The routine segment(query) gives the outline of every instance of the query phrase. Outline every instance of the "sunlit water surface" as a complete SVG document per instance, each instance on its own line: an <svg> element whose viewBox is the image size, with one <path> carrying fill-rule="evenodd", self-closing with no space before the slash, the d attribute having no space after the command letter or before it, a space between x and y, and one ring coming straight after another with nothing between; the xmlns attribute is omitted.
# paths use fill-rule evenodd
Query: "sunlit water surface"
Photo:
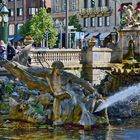
<svg viewBox="0 0 140 140"><path fill-rule="evenodd" d="M79 130L67 130L62 128L48 129L50 130L44 129L28 131L18 130L14 131L10 130L0 130L0 140L140 140L140 128L126 127L114 127L110 126L112 127L108 130L93 130L89 131Z"/></svg>

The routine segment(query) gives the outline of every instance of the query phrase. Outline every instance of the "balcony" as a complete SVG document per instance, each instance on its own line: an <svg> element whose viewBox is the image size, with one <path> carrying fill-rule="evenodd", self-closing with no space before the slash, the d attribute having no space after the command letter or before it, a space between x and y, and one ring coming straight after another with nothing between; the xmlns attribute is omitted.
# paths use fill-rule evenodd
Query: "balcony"
<svg viewBox="0 0 140 140"><path fill-rule="evenodd" d="M107 16L111 15L112 11L111 7L102 6L104 7L100 7L88 8L81 9L80 14L82 16Z"/></svg>

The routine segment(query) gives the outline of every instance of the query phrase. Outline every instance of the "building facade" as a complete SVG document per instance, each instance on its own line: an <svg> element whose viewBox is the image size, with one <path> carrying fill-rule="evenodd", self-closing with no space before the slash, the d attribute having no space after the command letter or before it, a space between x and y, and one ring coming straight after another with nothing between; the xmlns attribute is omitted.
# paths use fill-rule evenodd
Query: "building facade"
<svg viewBox="0 0 140 140"><path fill-rule="evenodd" d="M79 12L81 18L80 19L81 25L82 23L83 31L88 32L110 32L114 31L115 28L113 27L118 27L120 24L120 19L122 15L121 10L121 9L123 5L127 5L132 4L135 8L140 1L136 0L122 0L124 1L118 0L82 0L82 1L80 4L80 8L81 10Z"/></svg>
<svg viewBox="0 0 140 140"><path fill-rule="evenodd" d="M52 0L52 4L51 2L52 5L51 10L52 16L55 22L56 20L62 22L64 23L62 24L65 24L66 6L66 0ZM80 0L69 0L68 5L69 13L69 17L76 14L79 15L79 12Z"/></svg>
<svg viewBox="0 0 140 140"><path fill-rule="evenodd" d="M120 25L120 20L122 16L122 12L121 10L123 5L127 5L132 4L136 8L139 3L139 1L137 0L122 0L124 1L118 0L68 0L69 6L68 4L69 13L69 17L75 14L78 15L79 19L79 22L82 26L83 31L88 39L92 38L90 37L95 37L96 41L97 41L97 45L105 46L107 43L112 41L115 42L117 41L117 33L116 31L117 29ZM66 0L52 0L52 16L55 22L56 20L61 22L65 21L66 14Z"/></svg>
<svg viewBox="0 0 140 140"><path fill-rule="evenodd" d="M44 7L50 10L51 8L51 0L5 0L7 5L7 7L9 11L9 39L18 34L18 31L19 29L27 19L31 19L33 15L35 15L37 12L38 14L39 8ZM3 0L0 0L0 4L2 1Z"/></svg>

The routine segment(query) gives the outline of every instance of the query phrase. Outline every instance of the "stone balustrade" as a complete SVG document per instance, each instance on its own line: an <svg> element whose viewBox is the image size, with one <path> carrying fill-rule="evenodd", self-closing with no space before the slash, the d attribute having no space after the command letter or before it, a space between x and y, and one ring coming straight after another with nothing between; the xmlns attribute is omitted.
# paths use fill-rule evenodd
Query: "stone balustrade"
<svg viewBox="0 0 140 140"><path fill-rule="evenodd" d="M85 8L81 9L80 14L82 16L88 16L92 15L93 16L97 16L110 15L112 11L111 8L112 7L103 6L101 7L87 8Z"/></svg>
<svg viewBox="0 0 140 140"><path fill-rule="evenodd" d="M52 62L57 61L62 61L64 63L65 67L82 67L80 66L81 56L81 49L33 49L30 51L30 55L32 59L32 63L39 63L39 61L42 63L46 62L49 66L51 66Z"/></svg>
<svg viewBox="0 0 140 140"><path fill-rule="evenodd" d="M91 83L98 84L100 83L100 80L104 78L106 74L105 70L111 69L112 65L110 62L111 62L111 56L112 50L108 48L104 48L88 47L87 50L75 49L31 49L30 55L32 58L32 65L39 65L41 64L46 67L51 67L51 64L55 61L62 61L64 65L65 69L80 77L81 77L81 71L85 77L86 73L88 75L86 80L90 81Z"/></svg>

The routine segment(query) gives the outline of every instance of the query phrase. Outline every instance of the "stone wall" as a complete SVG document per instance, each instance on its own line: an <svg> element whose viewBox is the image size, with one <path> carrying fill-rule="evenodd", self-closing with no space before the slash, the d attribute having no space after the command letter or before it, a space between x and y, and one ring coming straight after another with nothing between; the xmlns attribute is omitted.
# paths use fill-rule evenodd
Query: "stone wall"
<svg viewBox="0 0 140 140"><path fill-rule="evenodd" d="M65 70L72 73L77 76L80 77L81 77L90 82L96 85L100 83L100 80L102 80L106 74L106 72L105 71L110 69L111 67L111 63L110 65L112 54L112 50L108 48L103 48L89 47L85 50L75 49L60 50L62 49L41 50L31 50L31 54L30 55L32 59L32 65L37 66L35 65L39 66L39 60L40 60L43 66L46 67L51 67L52 62L57 61L62 61L64 64Z"/></svg>
<svg viewBox="0 0 140 140"><path fill-rule="evenodd" d="M84 79L90 81L91 83L95 85L100 84L100 81L105 77L106 73L105 71L109 71L111 68L112 64L110 63L111 61L111 54L112 50L108 48L103 48L89 47L85 54L86 56L86 63L83 64L83 70L82 77L86 78Z"/></svg>

